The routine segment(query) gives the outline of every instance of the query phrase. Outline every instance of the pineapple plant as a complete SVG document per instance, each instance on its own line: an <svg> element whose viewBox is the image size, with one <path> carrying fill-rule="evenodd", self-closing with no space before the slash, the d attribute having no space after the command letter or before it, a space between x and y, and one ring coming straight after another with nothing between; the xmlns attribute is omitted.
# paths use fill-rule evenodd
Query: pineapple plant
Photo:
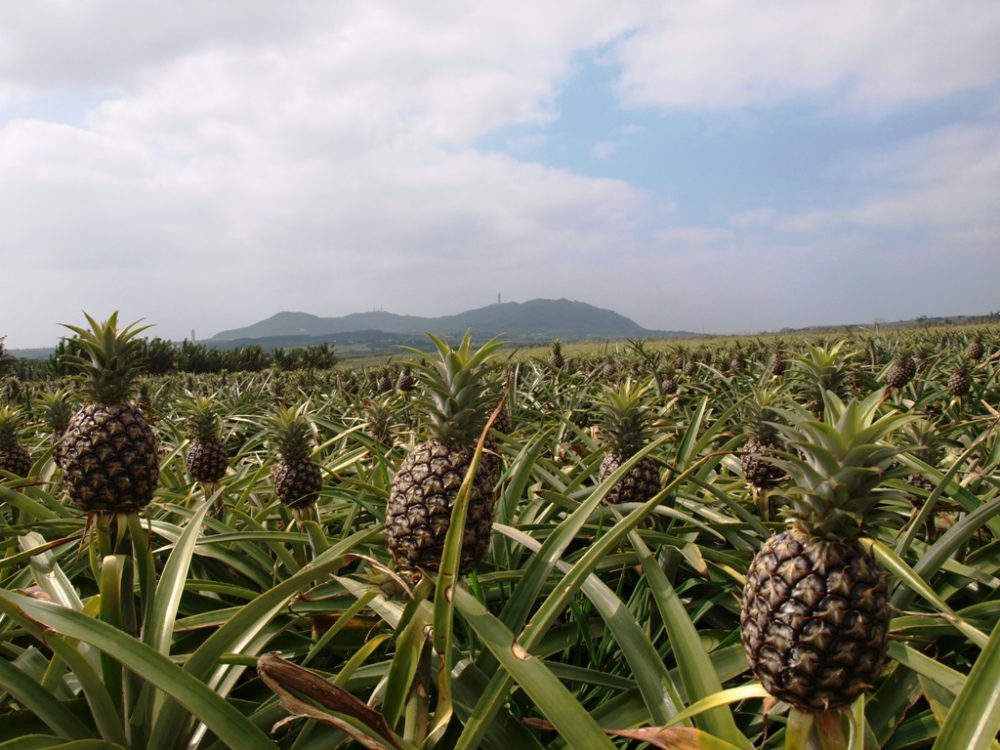
<svg viewBox="0 0 1000 750"><path fill-rule="evenodd" d="M860 540L867 524L872 522L878 504L890 491L880 489L897 450L880 441L907 420L899 414L877 415L883 391L875 391L863 401L851 400L846 406L834 393L826 392L824 421L818 421L804 414L789 414L789 425L780 426L783 439L797 454L787 453L782 465L795 484L789 492L788 528L767 539L752 561L743 594L740 626L741 640L752 671L771 695L808 714L844 707L874 684L884 665L888 643L890 612L886 576Z"/></svg>
<svg viewBox="0 0 1000 750"><path fill-rule="evenodd" d="M189 418L188 434L190 441L185 458L187 469L193 479L205 485L213 485L219 482L225 474L228 467L228 456L226 448L220 437L219 421L211 397L197 396L188 404Z"/></svg>
<svg viewBox="0 0 1000 750"><path fill-rule="evenodd" d="M502 343L492 340L473 351L471 334L467 333L456 348L428 333L438 352L437 363L416 366L416 376L423 388L420 406L425 419L418 429L421 442L412 449L400 465L392 482L386 510L385 530L388 549L398 570L412 576L419 575L419 569L438 570L456 496L471 465L476 445L495 400L484 381L484 366ZM459 571L465 574L473 569L488 549L493 521L494 489L498 476L498 464L495 458L484 452L470 491Z"/></svg>
<svg viewBox="0 0 1000 750"><path fill-rule="evenodd" d="M779 436L777 427L773 423L777 416L772 407L776 392L756 388L743 409L743 422L748 439L741 451L741 469L748 484L756 491L767 491L779 485L784 476L784 470L772 460L785 449Z"/></svg>
<svg viewBox="0 0 1000 750"><path fill-rule="evenodd" d="M32 461L29 451L21 444L22 422L22 416L20 410L7 406L0 406L0 470L22 477L26 477L31 473Z"/></svg>
<svg viewBox="0 0 1000 750"><path fill-rule="evenodd" d="M647 386L638 386L630 379L626 379L619 388L606 388L598 402L598 428L606 447L606 451L598 473L598 482L602 482L639 450L648 440L650 429L649 407L643 402ZM649 456L644 456L606 495L605 502L612 504L628 502L645 502L661 490L658 464Z"/></svg>
<svg viewBox="0 0 1000 750"><path fill-rule="evenodd" d="M562 352L561 341L558 339L554 339L550 345L549 363L554 369L561 370L565 365L565 360Z"/></svg>
<svg viewBox="0 0 1000 750"><path fill-rule="evenodd" d="M283 505L293 509L306 509L314 506L323 484L321 468L311 456L314 440L314 424L308 416L306 403L295 408L279 407L270 419L271 437L279 455L279 459L272 468L272 476L276 495Z"/></svg>
<svg viewBox="0 0 1000 750"><path fill-rule="evenodd" d="M137 321L120 329L117 310L101 323L85 313L90 328L65 326L76 334L80 354L65 354L62 361L76 372L75 377L82 385L86 403L69 420L58 452L58 462L64 473L64 485L71 504L88 514L133 513L145 508L151 501L159 481L158 438L142 411L128 399L142 364L138 355L142 343L136 336L150 326L139 326Z"/></svg>
<svg viewBox="0 0 1000 750"><path fill-rule="evenodd" d="M393 405L391 396L377 399L365 399L363 407L369 434L386 449L391 449L394 444L393 429Z"/></svg>
<svg viewBox="0 0 1000 750"><path fill-rule="evenodd" d="M55 391L41 394L38 399L41 418L51 433L51 442L55 449L53 458L56 464L60 466L60 455L59 446L74 411L69 394L66 390L60 389Z"/></svg>

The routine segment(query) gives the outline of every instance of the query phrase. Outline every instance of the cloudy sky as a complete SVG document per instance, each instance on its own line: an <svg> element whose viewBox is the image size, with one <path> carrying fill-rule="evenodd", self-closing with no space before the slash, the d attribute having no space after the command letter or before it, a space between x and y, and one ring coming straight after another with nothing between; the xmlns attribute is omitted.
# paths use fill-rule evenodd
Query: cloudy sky
<svg viewBox="0 0 1000 750"><path fill-rule="evenodd" d="M328 316L378 308L400 313L436 316L505 300L566 297L617 310L648 327L720 332L1000 310L1000 3L995 0L729 0L623 0L424 2L14 0L0 4L0 331L12 348L53 344L60 324L120 309L125 319L146 318L163 337L206 336L290 309Z"/></svg>

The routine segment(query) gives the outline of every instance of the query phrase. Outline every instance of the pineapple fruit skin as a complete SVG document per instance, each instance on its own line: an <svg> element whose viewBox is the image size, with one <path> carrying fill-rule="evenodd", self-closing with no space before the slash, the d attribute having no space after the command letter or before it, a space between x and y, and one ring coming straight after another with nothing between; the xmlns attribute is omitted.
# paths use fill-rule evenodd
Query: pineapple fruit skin
<svg viewBox="0 0 1000 750"><path fill-rule="evenodd" d="M228 455L224 444L218 440L204 440L196 439L191 442L185 460L189 474L197 481L204 483L217 483L226 473L228 466Z"/></svg>
<svg viewBox="0 0 1000 750"><path fill-rule="evenodd" d="M769 460L781 448L771 443L767 443L756 440L750 440L742 447L741 468L747 482L754 487L761 490L772 489L780 484L784 476L784 471L778 466Z"/></svg>
<svg viewBox="0 0 1000 750"><path fill-rule="evenodd" d="M294 460L285 460L280 462L275 466L273 476L275 491L280 501L289 508L299 508L315 504L323 484L321 470L318 464L310 458Z"/></svg>
<svg viewBox="0 0 1000 750"><path fill-rule="evenodd" d="M18 444L14 444L8 448L0 448L0 469L22 477L27 477L30 473L32 466L32 460L29 452L22 446Z"/></svg>
<svg viewBox="0 0 1000 750"><path fill-rule="evenodd" d="M848 705L874 683L885 665L889 631L890 612L886 579L871 554L857 543L823 541L811 538L803 531L794 527L771 537L755 556L747 578L741 616L741 638L750 667L770 694L803 711L824 711Z"/></svg>
<svg viewBox="0 0 1000 750"><path fill-rule="evenodd" d="M386 511L386 533L388 546L398 570L414 572L419 568L434 570L439 568L454 502L472 460L473 449L450 449L439 441L429 440L418 445L402 462L393 481ZM499 467L495 457L484 453L471 488L463 541L459 572L468 573L477 565L488 549L492 527L494 506L494 487Z"/></svg>
<svg viewBox="0 0 1000 750"><path fill-rule="evenodd" d="M611 488L605 497L604 502L610 504L615 504L631 502L638 503L646 502L661 490L658 465L651 457L646 456L639 461L615 486ZM598 475L598 482L602 482L624 463L621 454L614 452L607 452L603 458Z"/></svg>
<svg viewBox="0 0 1000 750"><path fill-rule="evenodd" d="M86 512L134 512L145 508L151 501L159 480L158 439L141 410L128 402L112 404L91 404L83 407L71 418L60 446L59 463L64 472L64 483L73 505Z"/></svg>

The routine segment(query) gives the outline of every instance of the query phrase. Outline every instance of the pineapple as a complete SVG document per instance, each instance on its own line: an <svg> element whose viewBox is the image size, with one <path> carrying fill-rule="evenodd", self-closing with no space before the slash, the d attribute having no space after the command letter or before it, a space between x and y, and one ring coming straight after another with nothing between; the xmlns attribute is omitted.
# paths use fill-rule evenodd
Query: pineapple
<svg viewBox="0 0 1000 750"><path fill-rule="evenodd" d="M294 408L280 407L270 419L272 438L280 456L272 471L275 491L280 501L291 509L314 507L323 483L321 469L311 457L315 427L306 412L306 404Z"/></svg>
<svg viewBox="0 0 1000 750"><path fill-rule="evenodd" d="M950 394L957 398L964 398L970 393L972 382L968 367L963 364L952 373L948 380L947 386Z"/></svg>
<svg viewBox="0 0 1000 750"><path fill-rule="evenodd" d="M565 360L562 351L560 339L554 339L550 345L549 363L552 368L559 370L563 368L565 364Z"/></svg>
<svg viewBox="0 0 1000 750"><path fill-rule="evenodd" d="M69 393L65 390L61 389L55 391L44 393L38 398L39 408L43 421L51 433L51 442L54 448L53 459L57 466L61 467L59 447L70 420L74 412Z"/></svg>
<svg viewBox="0 0 1000 750"><path fill-rule="evenodd" d="M390 449L394 446L393 428L393 406L391 396L377 399L365 399L363 405L369 434L386 449Z"/></svg>
<svg viewBox="0 0 1000 750"><path fill-rule="evenodd" d="M885 378L885 382L888 387L892 389L901 389L910 382L916 373L916 365L913 359L908 355L903 355L894 361L886 372Z"/></svg>
<svg viewBox="0 0 1000 750"><path fill-rule="evenodd" d="M138 357L141 342L136 336L149 327L133 323L119 329L116 310L106 321L99 322L86 314L90 329L73 326L65 326L77 335L81 353L63 356L64 363L77 370L76 379L82 382L87 403L72 416L66 428L59 450L58 462L64 473L64 485L72 504L89 515L97 513L132 513L147 507L159 482L158 437L140 409L129 401L130 392L141 367Z"/></svg>
<svg viewBox="0 0 1000 750"><path fill-rule="evenodd" d="M414 379L412 373L412 369L410 365L404 365L399 374L396 383L396 387L400 392L407 393L413 390L414 384Z"/></svg>
<svg viewBox="0 0 1000 750"><path fill-rule="evenodd" d="M649 433L649 410L642 399L648 387L640 387L628 378L618 389L607 388L598 403L600 433L608 446L598 474L598 481L602 482L640 449L647 441ZM605 502L613 504L628 502L645 502L661 490L658 465L651 457L645 456L605 496Z"/></svg>
<svg viewBox="0 0 1000 750"><path fill-rule="evenodd" d="M26 477L30 474L32 466L32 460L28 451L21 443L22 418L19 410L6 406L0 406L0 470L22 477Z"/></svg>
<svg viewBox="0 0 1000 750"><path fill-rule="evenodd" d="M484 429L490 406L496 403L490 390L484 387L483 366L502 344L493 340L476 350L472 350L471 335L467 333L457 348L428 333L440 355L435 365L418 365L416 375L423 387L422 402L426 423L420 426L423 440L404 459L393 480L386 510L385 528L388 548L399 571L415 576L421 568L435 571L439 568L454 502L472 461L476 442ZM493 522L494 489L498 476L498 464L495 458L484 452L470 492L459 572L466 573L473 569L487 551Z"/></svg>
<svg viewBox="0 0 1000 750"><path fill-rule="evenodd" d="M977 361L983 357L985 353L985 347L980 336L976 336L968 346L967 353L970 360Z"/></svg>
<svg viewBox="0 0 1000 750"><path fill-rule="evenodd" d="M773 462L773 458L784 449L776 427L771 423L777 416L771 407L775 397L775 392L762 389L755 389L753 395L744 408L743 419L748 439L741 451L741 468L746 481L755 490L770 490L777 486L784 477L784 470Z"/></svg>
<svg viewBox="0 0 1000 750"><path fill-rule="evenodd" d="M771 360L769 370L771 377L782 378L787 369L787 362L782 351L778 350L774 354Z"/></svg>
<svg viewBox="0 0 1000 750"><path fill-rule="evenodd" d="M189 437L191 441L186 454L186 465L189 473L193 479L207 485L217 484L225 474L228 467L228 455L219 433L219 421L210 397L198 396L193 399L189 405Z"/></svg>
<svg viewBox="0 0 1000 750"><path fill-rule="evenodd" d="M908 419L895 413L878 418L877 411L884 394L880 389L861 401L842 402L834 393L825 393L825 421L817 421L806 415L789 415L790 426L779 426L787 444L798 451L780 463L796 484L790 495L787 529L768 538L753 560L742 597L741 638L750 667L771 695L805 712L821 712L850 704L863 691L871 687L883 668L888 641L890 613L886 578L872 555L859 541L880 500L891 493L879 488L897 450L879 441Z"/></svg>

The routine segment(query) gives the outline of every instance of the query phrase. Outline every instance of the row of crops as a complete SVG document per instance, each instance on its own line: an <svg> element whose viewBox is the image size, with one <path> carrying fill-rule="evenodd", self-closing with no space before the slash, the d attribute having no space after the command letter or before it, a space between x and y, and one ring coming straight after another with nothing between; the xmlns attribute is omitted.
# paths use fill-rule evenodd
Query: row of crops
<svg viewBox="0 0 1000 750"><path fill-rule="evenodd" d="M0 748L33 748L498 748L971 748L1000 748L1000 328L944 329L850 337L693 343L628 342L611 348L534 353L431 337L428 352L403 352L381 366L152 377L141 368L142 328L112 318L75 327L65 366L75 377L3 382L0 412Z"/></svg>

